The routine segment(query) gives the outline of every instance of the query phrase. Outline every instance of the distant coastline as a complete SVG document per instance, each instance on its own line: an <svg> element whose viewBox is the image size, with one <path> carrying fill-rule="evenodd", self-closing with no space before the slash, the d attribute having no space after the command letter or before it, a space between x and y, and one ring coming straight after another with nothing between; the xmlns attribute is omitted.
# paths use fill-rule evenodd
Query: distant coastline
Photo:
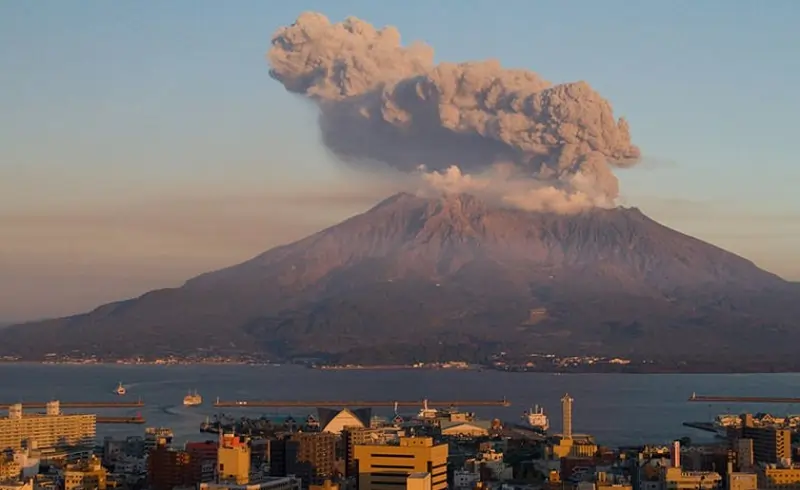
<svg viewBox="0 0 800 490"><path fill-rule="evenodd" d="M621 365L606 364L600 365L557 366L549 365L532 366L507 364L503 365L494 364L442 363L390 364L385 365L373 364L335 364L311 363L304 360L268 361L245 359L201 360L197 359L143 360L86 359L35 360L0 358L0 364L39 365L88 366L94 365L117 366L266 366L279 367L289 365L321 371L395 371L404 370L496 371L514 373L536 373L556 375L569 374L789 374L800 373L800 366L759 363L740 363L735 366L726 364L665 362L661 363L641 363Z"/></svg>

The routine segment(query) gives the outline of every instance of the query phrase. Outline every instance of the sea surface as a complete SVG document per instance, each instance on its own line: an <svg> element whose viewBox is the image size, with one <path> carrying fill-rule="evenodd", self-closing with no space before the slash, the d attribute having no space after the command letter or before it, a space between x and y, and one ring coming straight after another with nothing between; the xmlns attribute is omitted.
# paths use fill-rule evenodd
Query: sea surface
<svg viewBox="0 0 800 490"><path fill-rule="evenodd" d="M57 399L64 401L90 401L143 400L146 406L136 409L98 409L100 415L142 415L150 426L171 427L178 442L209 439L209 435L199 433L199 426L206 418L218 412L212 405L216 397L226 400L254 399L269 400L410 400L509 399L511 407L487 407L474 409L480 419L499 418L510 423L521 423L522 412L535 404L543 406L551 421L551 430L559 430L561 422L560 399L567 392L574 398L573 425L575 432L594 434L600 444L616 446L667 442L687 435L695 441L711 441L714 435L682 426L683 421L711 421L718 413L767 412L777 415L800 413L800 407L786 404L774 405L687 402L693 392L700 394L766 396L800 396L800 374L681 375L621 374L571 374L507 373L495 371L421 370L357 370L323 371L296 366L126 365L70 365L0 364L0 403ZM226 409L221 410L235 416L289 413L296 417L306 417L313 409ZM98 437L143 434L143 425L98 425ZM204 398L204 406L184 408L182 400L189 390L197 390ZM120 381L129 389L123 398L112 393ZM373 410L376 415L392 416L392 408ZM416 409L401 409L401 413L416 413Z"/></svg>

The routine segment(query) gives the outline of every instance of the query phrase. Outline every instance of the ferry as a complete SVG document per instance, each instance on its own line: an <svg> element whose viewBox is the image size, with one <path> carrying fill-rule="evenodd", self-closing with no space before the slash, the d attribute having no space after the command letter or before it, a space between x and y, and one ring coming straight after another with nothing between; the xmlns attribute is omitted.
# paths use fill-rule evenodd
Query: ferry
<svg viewBox="0 0 800 490"><path fill-rule="evenodd" d="M549 419L545 414L543 408L538 405L523 413L523 417L527 422L529 427L540 431L545 432L549 429Z"/></svg>
<svg viewBox="0 0 800 490"><path fill-rule="evenodd" d="M184 397L183 402L183 406L198 406L202 404L202 396L195 391L194 393L189 393Z"/></svg>
<svg viewBox="0 0 800 490"><path fill-rule="evenodd" d="M126 388L123 386L121 382L119 382L118 386L114 391L114 393L121 396L126 394L127 392Z"/></svg>

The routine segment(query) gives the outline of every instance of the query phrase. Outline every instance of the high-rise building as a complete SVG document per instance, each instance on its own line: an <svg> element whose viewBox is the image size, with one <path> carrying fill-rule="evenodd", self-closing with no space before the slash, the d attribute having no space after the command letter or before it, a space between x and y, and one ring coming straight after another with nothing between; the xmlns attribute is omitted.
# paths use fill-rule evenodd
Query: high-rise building
<svg viewBox="0 0 800 490"><path fill-rule="evenodd" d="M561 399L562 407L562 435L563 439L572 439L572 404L574 400L569 394L565 394L565 396Z"/></svg>
<svg viewBox="0 0 800 490"><path fill-rule="evenodd" d="M383 440L380 429L353 427L349 427L342 430L341 435L342 436L343 458L345 462L345 476L349 478L357 476L357 468L355 460L355 447L361 445L374 445L381 444Z"/></svg>
<svg viewBox="0 0 800 490"><path fill-rule="evenodd" d="M8 416L0 418L0 448L16 450L21 449L28 443L34 442L43 453L66 449L91 447L94 443L96 431L96 416L92 414L61 414L59 401L52 401L47 404L45 413L27 414L23 412L23 406L19 404L11 405L8 410Z"/></svg>
<svg viewBox="0 0 800 490"><path fill-rule="evenodd" d="M270 442L270 475L279 476L295 475L301 479L305 489L312 485L320 485L327 479L333 479L336 475L336 446L337 436L331 433L319 432L315 433L295 433Z"/></svg>
<svg viewBox="0 0 800 490"><path fill-rule="evenodd" d="M736 442L736 454L738 470L742 472L751 471L754 465L753 444L752 439L739 438Z"/></svg>
<svg viewBox="0 0 800 490"><path fill-rule="evenodd" d="M191 485L199 483L213 482L215 478L215 470L217 466L218 448L218 443L213 441L207 441L205 442L190 442L185 444L185 452L189 454L192 477Z"/></svg>
<svg viewBox="0 0 800 490"><path fill-rule="evenodd" d="M170 490L175 487L188 486L193 484L193 470L190 454L185 451L175 449L169 447L165 444L160 444L148 453L147 464L147 478L150 490Z"/></svg>
<svg viewBox="0 0 800 490"><path fill-rule="evenodd" d="M445 490L447 486L447 470L448 448L447 444L434 445L433 439L429 437L401 437L399 446L379 445L364 445L355 447L355 458L358 471L358 490L390 490L406 485L408 476L414 473L429 473L431 477L431 490Z"/></svg>
<svg viewBox="0 0 800 490"><path fill-rule="evenodd" d="M746 414L742 416L742 424L741 439L752 439L752 455L755 463L779 464L787 461L791 461L791 431L786 429L777 429L766 427L753 427L752 415Z"/></svg>
<svg viewBox="0 0 800 490"><path fill-rule="evenodd" d="M230 481L239 484L244 484L248 483L250 474L250 463L251 457L249 445L238 437L230 434L224 434L221 439L217 457L218 465L218 478L220 482Z"/></svg>

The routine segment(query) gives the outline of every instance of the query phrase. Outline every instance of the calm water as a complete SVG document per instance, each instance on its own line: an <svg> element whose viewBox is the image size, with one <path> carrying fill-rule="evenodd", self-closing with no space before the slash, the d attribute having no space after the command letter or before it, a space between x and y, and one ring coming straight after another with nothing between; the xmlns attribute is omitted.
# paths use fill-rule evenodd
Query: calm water
<svg viewBox="0 0 800 490"><path fill-rule="evenodd" d="M387 400L442 399L499 399L505 396L512 402L512 407L482 408L476 410L481 418L498 417L507 421L519 421L523 410L535 404L544 406L554 429L560 427L560 399L566 391L575 399L573 422L576 431L594 434L601 444L617 445L665 442L684 435L696 440L710 440L705 433L681 426L683 421L712 419L715 414L725 412L762 411L783 415L800 412L800 408L793 405L751 405L690 403L685 400L693 392L704 394L799 396L800 374L694 375L612 375L606 374L566 375L438 370L374 371L321 371L292 366L167 366L0 364L0 402L9 403L22 400L43 401L54 398L66 401L120 400L112 391L120 380L129 389L125 399L142 399L147 404L143 409L101 410L100 414L129 415L142 414L147 420L147 426L170 426L179 440L202 440L208 437L199 434L199 424L216 411L211 405L216 397L224 399L383 399ZM141 434L143 426L100 425L98 436L110 435ZM182 405L183 395L195 388L204 396L205 406L188 408ZM226 413L258 416L266 413L257 409L225 409ZM294 410L295 416L306 416L312 410Z"/></svg>

